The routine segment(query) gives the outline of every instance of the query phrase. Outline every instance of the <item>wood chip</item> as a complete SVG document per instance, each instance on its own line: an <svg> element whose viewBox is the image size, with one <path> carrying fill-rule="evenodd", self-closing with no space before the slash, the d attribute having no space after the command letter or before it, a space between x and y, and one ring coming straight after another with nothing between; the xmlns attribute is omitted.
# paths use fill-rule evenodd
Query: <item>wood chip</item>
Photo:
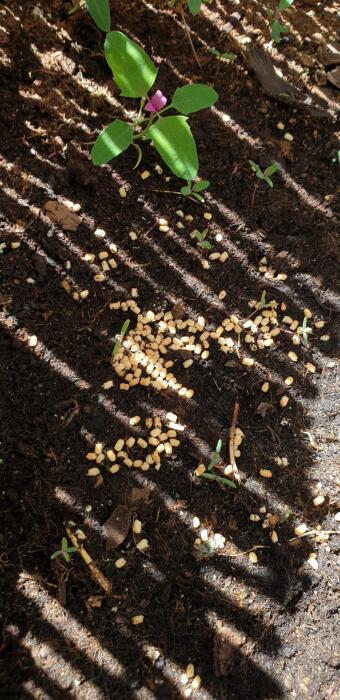
<svg viewBox="0 0 340 700"><path fill-rule="evenodd" d="M121 545L127 536L129 532L131 520L131 511L126 505L118 505L113 511L103 526L103 533L106 540L106 551L111 551Z"/></svg>

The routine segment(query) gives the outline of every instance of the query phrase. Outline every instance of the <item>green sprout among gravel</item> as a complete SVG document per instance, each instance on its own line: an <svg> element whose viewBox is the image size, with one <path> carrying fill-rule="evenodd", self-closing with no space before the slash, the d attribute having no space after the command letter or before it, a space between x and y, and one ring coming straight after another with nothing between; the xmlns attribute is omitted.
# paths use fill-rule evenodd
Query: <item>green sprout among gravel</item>
<svg viewBox="0 0 340 700"><path fill-rule="evenodd" d="M208 52L217 58L217 68L215 74L215 80L219 72L221 62L228 61L235 61L237 57L235 53L229 52L221 52L216 49L215 47L208 48Z"/></svg>
<svg viewBox="0 0 340 700"><path fill-rule="evenodd" d="M215 451L213 453L210 461L205 471L200 476L205 479L215 481L220 484L226 485L230 488L236 489L237 488L236 484L232 481L213 472L213 470L219 461L222 447L222 441L223 440L219 439L216 445Z"/></svg>
<svg viewBox="0 0 340 700"><path fill-rule="evenodd" d="M71 559L71 554L77 551L77 547L70 547L68 544L67 538L63 537L61 541L61 549L55 551L50 557L51 561L60 557L64 558L67 563L70 563Z"/></svg>
<svg viewBox="0 0 340 700"><path fill-rule="evenodd" d="M273 182L270 176L274 174L278 169L278 165L274 163L268 167L263 171L257 163L251 160L249 160L251 167L257 178L266 182L270 188L273 188Z"/></svg>
<svg viewBox="0 0 340 700"><path fill-rule="evenodd" d="M206 239L208 234L208 230L207 228L202 231L202 232L197 229L194 230L191 236L197 240L197 247L199 247L207 250L211 250L213 247L212 243L207 240Z"/></svg>
<svg viewBox="0 0 340 700"><path fill-rule="evenodd" d="M126 334L129 327L130 321L130 319L126 319L123 324L121 328L120 333L116 335L115 342L115 344L113 348L112 355L115 356L120 351L123 340Z"/></svg>

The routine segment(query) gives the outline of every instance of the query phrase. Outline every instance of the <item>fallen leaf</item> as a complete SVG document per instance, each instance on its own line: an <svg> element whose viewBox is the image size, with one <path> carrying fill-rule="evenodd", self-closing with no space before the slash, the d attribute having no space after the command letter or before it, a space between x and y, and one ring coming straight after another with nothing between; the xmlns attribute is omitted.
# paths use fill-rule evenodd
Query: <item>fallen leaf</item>
<svg viewBox="0 0 340 700"><path fill-rule="evenodd" d="M88 598L86 602L86 606L89 608L99 608L102 606L103 596L93 595Z"/></svg>
<svg viewBox="0 0 340 700"><path fill-rule="evenodd" d="M148 503L150 496L150 489L147 487L139 488L134 486L128 496L128 502L130 506L134 506L143 503Z"/></svg>
<svg viewBox="0 0 340 700"><path fill-rule="evenodd" d="M239 648L243 645L246 640L245 635L229 626L225 626L219 621L214 639L214 644L213 648L214 652L214 664L216 676L227 676L231 669L235 660L235 654Z"/></svg>
<svg viewBox="0 0 340 700"><path fill-rule="evenodd" d="M266 402L261 402L258 406L256 410L256 413L260 415L264 419L266 418L266 414L269 409L271 409L271 404Z"/></svg>
<svg viewBox="0 0 340 700"><path fill-rule="evenodd" d="M64 203L58 202L54 200L51 200L46 202L43 206L44 211L53 222L61 226L64 230L71 231L76 231L81 223L81 217L80 217L68 208Z"/></svg>
<svg viewBox="0 0 340 700"><path fill-rule="evenodd" d="M131 519L131 511L126 505L118 505L113 511L103 526L103 533L106 539L106 551L110 551L115 549L122 544L129 532Z"/></svg>

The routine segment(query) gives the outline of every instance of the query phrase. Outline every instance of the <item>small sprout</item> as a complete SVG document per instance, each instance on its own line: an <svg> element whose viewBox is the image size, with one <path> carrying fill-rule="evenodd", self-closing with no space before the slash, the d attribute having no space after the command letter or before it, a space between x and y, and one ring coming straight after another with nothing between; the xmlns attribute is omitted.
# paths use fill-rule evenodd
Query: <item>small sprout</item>
<svg viewBox="0 0 340 700"><path fill-rule="evenodd" d="M63 537L61 541L61 549L55 551L50 557L51 561L59 557L63 557L68 564L71 560L70 554L71 554L77 551L77 547L69 547L68 542L66 537Z"/></svg>
<svg viewBox="0 0 340 700"><path fill-rule="evenodd" d="M304 314L304 317L302 325L302 332L303 344L307 347L309 346L308 333L310 333L312 329L308 327L308 316Z"/></svg>
<svg viewBox="0 0 340 700"><path fill-rule="evenodd" d="M193 236L197 241L197 246L206 250L210 250L214 247L210 241L206 240L208 234L208 230L207 228L202 231L202 232L197 229L196 228L193 232Z"/></svg>
<svg viewBox="0 0 340 700"><path fill-rule="evenodd" d="M263 171L257 163L251 160L249 160L252 169L260 180L264 180L270 188L273 188L273 182L270 176L274 174L278 169L278 165L274 163L268 167Z"/></svg>
<svg viewBox="0 0 340 700"><path fill-rule="evenodd" d="M203 196L200 193L209 188L210 182L206 180L200 180L193 184L191 181L187 181L187 185L183 186L180 190L180 194L184 196L193 198L199 202L203 202L204 200Z"/></svg>
<svg viewBox="0 0 340 700"><path fill-rule="evenodd" d="M228 486L230 488L237 488L234 482L230 480L220 476L213 471L214 467L216 466L220 459L220 454L222 447L222 442L219 438L215 450L209 463L206 469L202 463L195 471L195 474L209 480L212 480L224 485ZM221 471L224 473L224 470Z"/></svg>
<svg viewBox="0 0 340 700"><path fill-rule="evenodd" d="M113 357L114 356L120 351L123 339L127 332L130 323L130 319L126 319L123 324L120 333L116 335L116 340L112 353Z"/></svg>

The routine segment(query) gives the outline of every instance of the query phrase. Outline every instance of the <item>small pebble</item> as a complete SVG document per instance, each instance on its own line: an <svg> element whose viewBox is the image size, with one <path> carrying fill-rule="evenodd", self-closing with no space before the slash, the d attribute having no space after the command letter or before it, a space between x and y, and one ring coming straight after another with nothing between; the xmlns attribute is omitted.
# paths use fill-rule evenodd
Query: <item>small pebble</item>
<svg viewBox="0 0 340 700"><path fill-rule="evenodd" d="M180 681L182 685L186 685L187 684L189 679L188 678L187 674L186 673L182 673L184 674L181 674Z"/></svg>
<svg viewBox="0 0 340 700"><path fill-rule="evenodd" d="M267 393L269 390L270 386L268 382L266 382L261 386L261 390L263 393Z"/></svg>
<svg viewBox="0 0 340 700"><path fill-rule="evenodd" d="M276 128L279 130L284 130L285 127L283 123L282 122L278 122L276 125Z"/></svg>
<svg viewBox="0 0 340 700"><path fill-rule="evenodd" d="M204 212L203 217L206 220L210 221L212 218L212 214L208 212Z"/></svg>
<svg viewBox="0 0 340 700"><path fill-rule="evenodd" d="M278 543L278 536L275 530L273 530L271 534L271 539L274 544Z"/></svg>
<svg viewBox="0 0 340 700"><path fill-rule="evenodd" d="M140 550L140 551L144 551L149 548L149 544L147 539L142 539L141 541L136 544L136 548Z"/></svg>
<svg viewBox="0 0 340 700"><path fill-rule="evenodd" d="M134 534L140 534L142 529L142 523L139 519L135 519L133 523L133 525L132 530Z"/></svg>
<svg viewBox="0 0 340 700"><path fill-rule="evenodd" d="M335 521L338 522L340 522L340 511L339 511L335 514L334 518L335 516Z"/></svg>
<svg viewBox="0 0 340 700"><path fill-rule="evenodd" d="M289 397L285 395L281 397L280 402L280 406L283 408L287 406L289 401Z"/></svg>
<svg viewBox="0 0 340 700"><path fill-rule="evenodd" d="M291 386L293 384L294 380L295 379L291 376L288 376L284 381L287 386Z"/></svg>
<svg viewBox="0 0 340 700"><path fill-rule="evenodd" d="M126 190L124 186L121 186L119 189L119 194L121 198L126 198L127 194Z"/></svg>
<svg viewBox="0 0 340 700"><path fill-rule="evenodd" d="M250 552L249 551L248 557L251 563L256 564L258 562L258 558L256 552L254 551Z"/></svg>
<svg viewBox="0 0 340 700"><path fill-rule="evenodd" d="M28 346L31 347L35 347L37 345L38 341L38 339L36 335L31 335L33 336L29 336L28 341Z"/></svg>
<svg viewBox="0 0 340 700"><path fill-rule="evenodd" d="M115 567L118 569L123 568L126 564L126 560L124 558L120 558L115 561Z"/></svg>
<svg viewBox="0 0 340 700"><path fill-rule="evenodd" d="M270 470L266 469L260 469L260 471L259 472L262 477L267 478L272 478L272 472Z"/></svg>
<svg viewBox="0 0 340 700"><path fill-rule="evenodd" d="M285 133L283 138L287 141L289 142L293 142L294 138L294 136L288 132Z"/></svg>
<svg viewBox="0 0 340 700"><path fill-rule="evenodd" d="M205 528L200 531L200 537L203 542L207 542L208 540L208 532Z"/></svg>
<svg viewBox="0 0 340 700"><path fill-rule="evenodd" d="M96 467L91 467L93 468L89 468L87 471L88 476L98 476L96 475L100 474L100 470Z"/></svg>
<svg viewBox="0 0 340 700"><path fill-rule="evenodd" d="M225 290L221 290L218 295L219 299L221 300L225 299L226 295L226 291Z"/></svg>
<svg viewBox="0 0 340 700"><path fill-rule="evenodd" d="M325 501L325 497L321 495L317 495L313 500L314 507L315 506L321 506Z"/></svg>
<svg viewBox="0 0 340 700"><path fill-rule="evenodd" d="M299 537L304 534L307 530L308 529L306 524L304 523L303 523L295 527L294 532L297 537Z"/></svg>
<svg viewBox="0 0 340 700"><path fill-rule="evenodd" d="M138 237L137 238L137 234L133 231L130 231L129 234L130 239L134 241L136 241Z"/></svg>
<svg viewBox="0 0 340 700"><path fill-rule="evenodd" d="M188 679L192 679L194 677L195 673L194 665L191 663L190 662L187 666L186 670L186 674L188 678Z"/></svg>
<svg viewBox="0 0 340 700"><path fill-rule="evenodd" d="M108 380L102 384L102 388L105 390L109 389L113 387L113 382L112 380Z"/></svg>
<svg viewBox="0 0 340 700"><path fill-rule="evenodd" d="M305 365L306 369L311 373L315 373L316 369L315 367L312 363L308 362Z"/></svg>
<svg viewBox="0 0 340 700"><path fill-rule="evenodd" d="M308 557L307 562L314 570L318 570L319 566L318 565L318 561L317 561L315 553L313 553Z"/></svg>
<svg viewBox="0 0 340 700"><path fill-rule="evenodd" d="M133 625L138 625L143 623L144 621L144 615L137 615L133 617L131 621Z"/></svg>
<svg viewBox="0 0 340 700"><path fill-rule="evenodd" d="M298 361L298 357L295 352L291 351L289 351L288 354L289 360L290 358L292 362L296 362Z"/></svg>
<svg viewBox="0 0 340 700"><path fill-rule="evenodd" d="M142 180L145 180L150 177L150 172L146 170L142 172L140 176Z"/></svg>
<svg viewBox="0 0 340 700"><path fill-rule="evenodd" d="M199 689L201 685L201 677L198 675L196 675L193 679L192 684L192 688L195 689Z"/></svg>

